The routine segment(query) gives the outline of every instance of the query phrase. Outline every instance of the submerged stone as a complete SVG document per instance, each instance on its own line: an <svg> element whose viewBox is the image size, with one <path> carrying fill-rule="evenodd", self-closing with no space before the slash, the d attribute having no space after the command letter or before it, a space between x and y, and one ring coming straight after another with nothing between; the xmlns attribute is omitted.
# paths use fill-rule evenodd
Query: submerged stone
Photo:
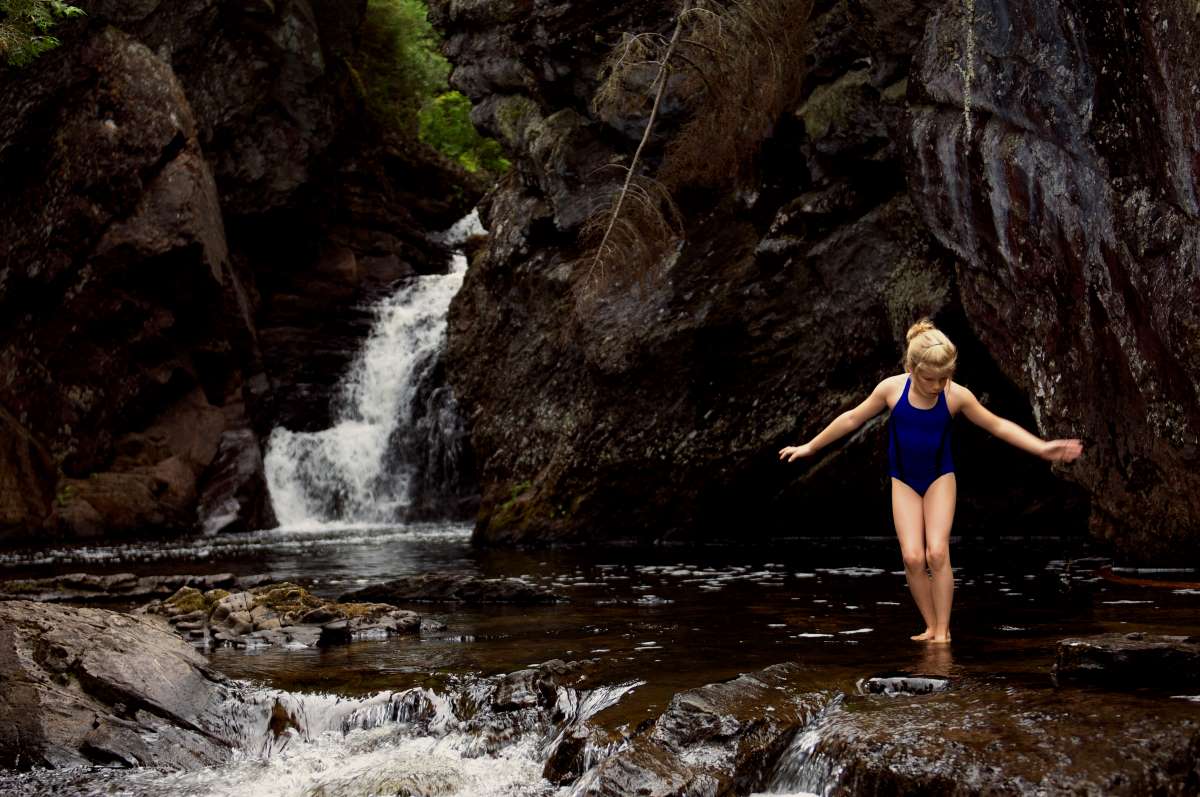
<svg viewBox="0 0 1200 797"><path fill-rule="evenodd" d="M944 691L950 687L949 679L933 676L911 675L885 675L868 678L861 682L860 686L867 692L873 694L898 695L916 695Z"/></svg>
<svg viewBox="0 0 1200 797"><path fill-rule="evenodd" d="M1079 682L1096 683L1125 688L1147 687L1165 689L1200 687L1200 638L1135 632L1126 634L1114 633L1060 640L1053 672L1056 682L1063 683Z"/></svg>

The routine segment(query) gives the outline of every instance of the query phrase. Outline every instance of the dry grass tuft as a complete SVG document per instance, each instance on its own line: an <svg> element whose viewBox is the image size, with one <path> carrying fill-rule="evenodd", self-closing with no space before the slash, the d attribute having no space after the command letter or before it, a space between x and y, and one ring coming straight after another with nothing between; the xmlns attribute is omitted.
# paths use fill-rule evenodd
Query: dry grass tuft
<svg viewBox="0 0 1200 797"><path fill-rule="evenodd" d="M656 33L626 34L601 68L602 81L592 102L597 116L628 117L648 112L643 135L627 168L623 187L601 202L580 234L584 252L576 262L578 295L586 299L618 285L639 284L662 273L667 256L682 245L683 223L673 197L684 186L722 188L750 180L754 160L781 115L798 102L808 40L808 20L814 0L684 0L670 38ZM643 157L667 89L681 98L689 111L688 119L666 145L661 165L654 179L644 173Z"/></svg>
<svg viewBox="0 0 1200 797"><path fill-rule="evenodd" d="M686 30L673 57L682 79L680 89L691 110L690 118L668 143L659 179L674 190L684 186L725 187L753 179L752 166L763 142L771 135L779 118L799 101L809 37L808 20L813 0L735 0L725 3L702 0L686 15Z"/></svg>
<svg viewBox="0 0 1200 797"><path fill-rule="evenodd" d="M578 298L586 302L607 286L638 284L644 287L646 281L657 276L659 268L677 247L682 238L682 217L669 191L658 181L642 176L632 176L622 188L613 188L584 225L580 235L585 251L585 260L579 264L585 269L575 284Z"/></svg>

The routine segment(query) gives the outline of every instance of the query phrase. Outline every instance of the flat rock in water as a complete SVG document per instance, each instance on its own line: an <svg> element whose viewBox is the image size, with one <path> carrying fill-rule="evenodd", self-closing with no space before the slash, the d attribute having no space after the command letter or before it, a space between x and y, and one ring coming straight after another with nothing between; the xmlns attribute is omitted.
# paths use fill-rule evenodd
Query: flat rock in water
<svg viewBox="0 0 1200 797"><path fill-rule="evenodd" d="M1200 793L1200 715L1191 701L1119 692L1021 687L1002 680L994 685L983 683L957 685L955 689L916 697L869 695L853 696L826 714L780 758L772 791L819 791L839 795L880 794L966 795L1071 794L1104 795L1192 795Z"/></svg>
<svg viewBox="0 0 1200 797"><path fill-rule="evenodd" d="M230 743L223 737L220 707L235 691L234 685L206 667L202 656L175 636L143 620L107 610L64 607L24 601L0 601L0 768L61 767L100 765L194 768L224 762L230 751Z"/></svg>
<svg viewBox="0 0 1200 797"><path fill-rule="evenodd" d="M196 645L207 647L220 645L237 647L271 645L307 647L342 643L358 639L379 639L395 635L418 634L422 620L417 613L381 603L347 602L337 603L317 597L295 583L279 582L231 593L223 589L201 590L184 586L164 601L156 601L141 608L140 613L162 617L173 630Z"/></svg>
<svg viewBox="0 0 1200 797"><path fill-rule="evenodd" d="M568 600L546 588L512 578L500 579L486 579L468 574L432 574L404 577L351 592L341 596L340 601L364 601L388 603L438 602L479 604L483 603L548 604Z"/></svg>
<svg viewBox="0 0 1200 797"><path fill-rule="evenodd" d="M1114 633L1060 640L1053 675L1059 683L1083 682L1130 688L1152 687L1167 689L1200 687L1200 637L1187 637L1135 632L1126 634Z"/></svg>
<svg viewBox="0 0 1200 797"><path fill-rule="evenodd" d="M138 576L132 573L102 574L73 573L49 578L0 581L0 600L20 599L47 602L114 602L167 597L183 587L191 587L199 590L249 588L265 582L268 578L260 576L239 578L230 573L196 575Z"/></svg>
<svg viewBox="0 0 1200 797"><path fill-rule="evenodd" d="M835 693L804 691L803 669L790 663L676 694L663 714L647 729L633 738L625 749L603 761L579 780L573 795L648 795L660 797L707 794L743 794L762 788L774 762L796 733L837 700Z"/></svg>
<svg viewBox="0 0 1200 797"><path fill-rule="evenodd" d="M915 675L883 675L865 679L860 685L863 691L874 694L897 695L915 695L943 691L949 688L950 684L949 680L943 677Z"/></svg>

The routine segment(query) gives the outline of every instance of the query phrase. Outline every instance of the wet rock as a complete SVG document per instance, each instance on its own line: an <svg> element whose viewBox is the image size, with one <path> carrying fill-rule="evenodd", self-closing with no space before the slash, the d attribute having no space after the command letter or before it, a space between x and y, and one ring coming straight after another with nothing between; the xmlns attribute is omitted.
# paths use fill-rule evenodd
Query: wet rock
<svg viewBox="0 0 1200 797"><path fill-rule="evenodd" d="M198 575L138 576L131 573L104 574L71 573L49 578L0 581L0 600L23 599L47 602L85 602L94 603L135 601L169 596L184 588L192 590L196 595L216 589L232 589L239 586L252 587L262 582L262 577L239 578L229 573Z"/></svg>
<svg viewBox="0 0 1200 797"><path fill-rule="evenodd" d="M950 682L946 678L915 675L891 675L871 677L861 682L860 687L866 692L873 694L896 695L916 695L944 691L950 688Z"/></svg>
<svg viewBox="0 0 1200 797"><path fill-rule="evenodd" d="M180 531L192 527L197 478L211 460L224 420L205 394L204 387L234 379L235 364L220 354L251 327L248 307L239 304L214 177L201 151L194 112L170 65L149 48L118 28L80 23L71 39L40 70L5 81L0 97L6 123L0 131L0 165L8 189L0 199L1 307L14 322L0 336L0 366L9 377L0 393L0 403L43 445L61 474L49 512L25 518L27 535L43 528L66 536ZM41 132L49 125L60 132L49 144Z"/></svg>
<svg viewBox="0 0 1200 797"><path fill-rule="evenodd" d="M1200 638L1135 632L1127 634L1115 633L1061 640L1058 644L1056 661L1052 672L1057 683L1097 683L1119 688L1133 689L1144 688L1169 689L1192 688L1200 686Z"/></svg>
<svg viewBox="0 0 1200 797"><path fill-rule="evenodd" d="M563 729L551 744L543 770L543 777L556 785L566 785L572 783L590 769L616 752L625 741L625 737L620 733L602 727L598 727L587 721L573 722Z"/></svg>
<svg viewBox="0 0 1200 797"><path fill-rule="evenodd" d="M336 644L358 639L378 638L419 633L422 620L418 614L383 603L344 602L337 603L320 599L295 584L281 582L232 593L218 588L205 592L186 586L164 601L147 604L139 612L166 618L166 622L185 638L204 646L216 644L240 647L253 644L305 646Z"/></svg>
<svg viewBox="0 0 1200 797"><path fill-rule="evenodd" d="M492 708L497 711L510 711L520 709L554 705L558 685L552 677L545 677L539 669L526 669L505 675L497 686L492 697Z"/></svg>
<svg viewBox="0 0 1200 797"><path fill-rule="evenodd" d="M877 794L1024 794L1187 795L1200 788L1200 724L1193 705L1184 701L1092 690L1032 689L1005 682L997 685L973 684L967 688L911 697L874 695L852 696L830 709L783 754L772 777L772 792L818 791L838 795Z"/></svg>
<svg viewBox="0 0 1200 797"><path fill-rule="evenodd" d="M203 533L208 534L241 532L274 527L276 523L264 474L261 448L257 437L252 429L239 429L223 432L212 466L207 472L199 488L199 523Z"/></svg>
<svg viewBox="0 0 1200 797"><path fill-rule="evenodd" d="M835 699L832 694L804 691L801 667L793 664L783 664L723 682L676 694L663 714L647 730L631 738L627 748L605 760L579 780L573 793L580 795L656 795L743 794L762 788L772 765L794 735Z"/></svg>
<svg viewBox="0 0 1200 797"><path fill-rule="evenodd" d="M430 574L402 578L347 593L341 597L341 601L375 601L395 604L421 602L543 604L567 601L549 589L513 578L487 579L467 574Z"/></svg>
<svg viewBox="0 0 1200 797"><path fill-rule="evenodd" d="M234 685L206 668L204 660L191 646L145 621L104 610L61 607L24 601L0 602L0 679L5 685L0 701L0 767L15 768L103 765L190 768L220 763L227 758L233 740L227 740L220 705L236 693Z"/></svg>
<svg viewBox="0 0 1200 797"><path fill-rule="evenodd" d="M1195 34L1195 9L1175 0L1101 6L1084 0L979 0L968 26L963 4L945 3L930 19L914 56L906 134L911 192L929 229L956 255L963 305L974 329L1002 368L1030 396L1040 431L1047 437L1081 437L1087 442L1085 456L1059 473L1086 488L1092 498L1091 529L1117 547L1128 561L1200 559L1200 403L1200 279L1189 265L1200 261L1200 200L1197 195L1200 130L1190 95L1200 79L1200 41ZM968 93L962 67L968 30L976 48ZM969 94L971 129L967 136L964 108Z"/></svg>
<svg viewBox="0 0 1200 797"><path fill-rule="evenodd" d="M47 451L13 418L0 407L0 539L23 536L26 524L33 522L38 524L49 514L53 493L52 486L55 480L54 467Z"/></svg>

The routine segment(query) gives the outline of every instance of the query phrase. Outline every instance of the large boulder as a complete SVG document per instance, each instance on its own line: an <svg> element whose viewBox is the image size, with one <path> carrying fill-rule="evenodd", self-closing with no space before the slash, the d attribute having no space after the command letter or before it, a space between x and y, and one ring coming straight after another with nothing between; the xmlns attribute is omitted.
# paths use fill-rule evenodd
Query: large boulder
<svg viewBox="0 0 1200 797"><path fill-rule="evenodd" d="M192 768L224 762L233 745L221 711L222 703L236 694L232 684L206 668L203 657L179 638L138 619L105 610L71 608L20 601L0 602L0 718L0 768L103 766L160 766L168 768Z"/></svg>
<svg viewBox="0 0 1200 797"><path fill-rule="evenodd" d="M249 337L252 325L239 280L231 267L215 183L199 144L193 112L169 65L140 43L113 27L83 31L35 73L22 74L0 86L0 107L11 110L0 133L0 168L7 189L0 199L0 257L5 273L0 285L0 306L11 320L0 333L0 362L7 377L0 386L0 402L48 451L65 478L45 486L57 495L49 527L66 534L187 528L193 523L196 480L212 460L223 424L222 413L209 403L236 377L240 363L230 347ZM36 533L47 515L32 508L18 524L26 534ZM59 131L51 138L42 135L46 125Z"/></svg>
<svg viewBox="0 0 1200 797"><path fill-rule="evenodd" d="M955 255L963 302L972 326L1005 371L1030 397L1040 431L1049 436L1082 436L1086 456L1059 471L1092 495L1091 527L1131 559L1200 558L1200 270L1200 121L1194 90L1200 78L1200 41L1193 2L1166 0L1100 4L1067 0L979 0L975 4L947 3L930 20L916 50L904 140L909 152L911 195L930 229Z"/></svg>

